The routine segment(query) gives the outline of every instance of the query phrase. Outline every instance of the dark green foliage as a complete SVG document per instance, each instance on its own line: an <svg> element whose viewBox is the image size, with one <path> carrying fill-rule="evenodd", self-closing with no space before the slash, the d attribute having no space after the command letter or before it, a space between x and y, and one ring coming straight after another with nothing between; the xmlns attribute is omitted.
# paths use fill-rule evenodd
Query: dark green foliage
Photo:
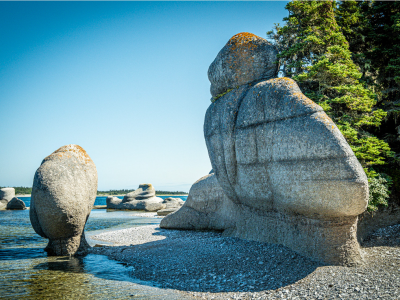
<svg viewBox="0 0 400 300"><path fill-rule="evenodd" d="M361 52L366 47L363 43L363 27L358 24L365 18L362 9L368 8L368 5L363 6L353 2L343 2L342 7L333 1L294 1L287 4L286 8L289 12L289 17L285 18L285 26L276 25L273 31L267 32L268 36L279 49L279 61L283 75L290 77L298 82L304 94L320 105L333 120L339 128L367 173L370 185L370 209L376 209L377 205L387 205L387 200L389 196L390 177L378 173L372 169L385 164L387 159L394 156L388 143L374 134L387 114L384 110L377 108L377 96L373 88L369 86L363 78L370 76L367 59ZM350 38L354 39L354 43L358 43L357 56L351 52L345 34ZM360 63L365 63L361 69L352 59Z"/></svg>
<svg viewBox="0 0 400 300"><path fill-rule="evenodd" d="M14 187L15 191L15 195L22 194L30 195L32 191L32 188L30 187ZM0 189L3 188L5 187L0 187Z"/></svg>

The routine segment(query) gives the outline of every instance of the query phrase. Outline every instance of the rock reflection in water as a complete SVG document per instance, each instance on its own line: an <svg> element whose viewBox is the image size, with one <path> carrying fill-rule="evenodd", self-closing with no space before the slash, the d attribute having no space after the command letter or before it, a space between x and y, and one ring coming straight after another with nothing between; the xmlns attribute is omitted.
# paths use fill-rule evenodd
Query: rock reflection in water
<svg viewBox="0 0 400 300"><path fill-rule="evenodd" d="M150 283L144 283L128 276L133 269L101 255L90 254L83 257L48 257L44 251L47 241L35 233L29 221L29 210L23 211L0 211L0 284L1 290L0 299L185 299L183 295L173 291L156 288ZM130 212L108 212L104 210L95 210L91 214L86 227L88 237L111 228L123 228L160 223L160 218L137 217ZM93 241L94 245L99 241Z"/></svg>

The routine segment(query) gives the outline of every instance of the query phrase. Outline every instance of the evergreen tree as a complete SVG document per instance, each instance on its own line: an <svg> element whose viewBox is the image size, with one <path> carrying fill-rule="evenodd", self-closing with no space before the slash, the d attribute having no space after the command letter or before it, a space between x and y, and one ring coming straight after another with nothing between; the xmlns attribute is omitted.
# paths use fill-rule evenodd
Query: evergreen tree
<svg viewBox="0 0 400 300"><path fill-rule="evenodd" d="M294 1L287 4L286 8L289 12L289 17L285 18L286 23L284 26L276 25L275 30L267 33L277 46L280 51L279 59L283 66L281 70L285 76L291 77L298 82L305 95L323 107L325 111L333 120L339 128L367 173L371 190L369 208L373 210L379 204L386 204L389 192L390 179L374 171L373 167L385 164L385 158L392 156L389 146L386 142L372 135L370 128L379 126L386 114L382 109L373 109L377 102L375 94L371 89L367 89L364 83L360 81L362 74L352 59L352 54L349 49L349 45L335 18L336 1ZM347 15L343 15L344 20L350 22L349 29L353 27L355 21L351 19ZM353 30L352 34L359 34Z"/></svg>
<svg viewBox="0 0 400 300"><path fill-rule="evenodd" d="M387 164L377 167L378 170L391 176L393 181L391 192L391 202L400 204L400 81L400 60L399 56L400 50L400 2L366 1L359 2L351 1L341 1L336 11L336 19L347 39L350 43L350 50L353 54L353 59L363 73L362 79L373 89L377 95L378 102L377 106L387 113L379 128L375 128L374 134L389 144L394 153L393 157L387 160Z"/></svg>

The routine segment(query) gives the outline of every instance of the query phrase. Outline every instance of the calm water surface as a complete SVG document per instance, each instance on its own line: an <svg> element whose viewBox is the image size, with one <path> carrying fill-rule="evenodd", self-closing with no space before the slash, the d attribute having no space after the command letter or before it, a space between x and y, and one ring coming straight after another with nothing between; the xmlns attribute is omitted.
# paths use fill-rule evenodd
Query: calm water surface
<svg viewBox="0 0 400 300"><path fill-rule="evenodd" d="M35 233L30 223L29 216L29 210L17 211L4 210L0 212L0 299L129 299L181 299L182 296L173 291L165 290L153 287L151 283L143 283L129 276L131 268L101 255L90 254L84 257L48 257L44 249L48 241ZM122 211L108 211L104 209L92 210L85 229L89 243L93 245L97 242L90 239L91 236L104 231L154 224L159 224L161 218L154 217L152 218L135 216L136 212Z"/></svg>

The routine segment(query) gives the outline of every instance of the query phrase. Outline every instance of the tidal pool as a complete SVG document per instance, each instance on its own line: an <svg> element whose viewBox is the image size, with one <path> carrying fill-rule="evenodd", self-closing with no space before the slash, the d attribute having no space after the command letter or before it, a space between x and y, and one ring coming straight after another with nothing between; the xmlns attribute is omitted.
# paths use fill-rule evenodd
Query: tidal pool
<svg viewBox="0 0 400 300"><path fill-rule="evenodd" d="M30 223L29 216L29 210L19 211L6 211L0 211L0 299L136 299L183 299L183 295L176 291L157 288L149 282L142 282L130 276L131 268L120 263L109 259L105 256L92 254L82 257L48 257L44 249L48 241L35 233ZM85 228L89 243L93 245L97 242L89 237L104 231L154 224L159 224L161 218L155 217L141 217L132 212L122 211L116 211L108 212L104 209L92 210Z"/></svg>

